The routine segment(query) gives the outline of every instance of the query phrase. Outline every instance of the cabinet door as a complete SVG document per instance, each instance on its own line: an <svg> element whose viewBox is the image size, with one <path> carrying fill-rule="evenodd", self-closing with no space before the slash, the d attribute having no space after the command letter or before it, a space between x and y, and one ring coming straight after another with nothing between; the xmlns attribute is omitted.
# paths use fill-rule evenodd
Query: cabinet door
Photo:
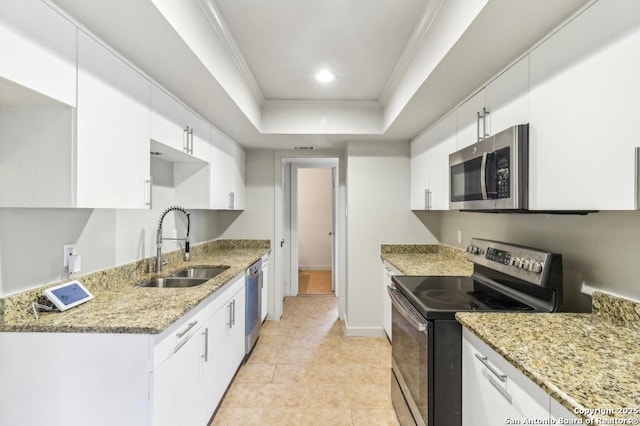
<svg viewBox="0 0 640 426"><path fill-rule="evenodd" d="M262 275L262 281L261 304L261 318L263 322L268 314L268 305L269 283L269 273L268 258L265 263L263 260Z"/></svg>
<svg viewBox="0 0 640 426"><path fill-rule="evenodd" d="M485 90L483 89L468 100L457 109L455 114L456 116L457 136L456 149L458 150L478 142L478 135L483 136L484 130L484 124L482 119L478 120L478 112L482 113L484 107L486 106L485 101ZM480 128L478 128L478 121L480 124Z"/></svg>
<svg viewBox="0 0 640 426"><path fill-rule="evenodd" d="M449 210L450 177L449 160L449 155L456 150L456 115L451 113L432 128L433 145L429 150L427 154L427 165L429 172L430 210Z"/></svg>
<svg viewBox="0 0 640 426"><path fill-rule="evenodd" d="M192 132L190 146L190 151L191 155L204 161L209 162L210 158L210 141L209 143L210 134L209 127L207 123L195 115L190 113L189 116L189 126Z"/></svg>
<svg viewBox="0 0 640 426"><path fill-rule="evenodd" d="M245 151L237 145L233 144L232 143L231 150L233 162L233 174L234 176L232 190L232 194L233 210L245 210Z"/></svg>
<svg viewBox="0 0 640 426"><path fill-rule="evenodd" d="M525 124L529 122L529 57L527 55L508 69L489 84L485 90L485 100L486 108L489 113L486 120L487 124L487 132L492 135L515 125L520 124Z"/></svg>
<svg viewBox="0 0 640 426"><path fill-rule="evenodd" d="M187 151L187 135L186 131L187 111L181 104L159 87L152 85L150 95L150 138L157 142L161 143L178 151Z"/></svg>
<svg viewBox="0 0 640 426"><path fill-rule="evenodd" d="M227 364L228 352L227 348L228 342L229 331L232 326L232 314L233 308L232 299L228 299L225 304L221 307L210 317L205 319L205 328L207 329L208 347L207 351L208 355L205 360L203 374L203 403L202 408L203 418L205 421L209 419L215 410L221 399L230 381Z"/></svg>
<svg viewBox="0 0 640 426"><path fill-rule="evenodd" d="M235 177L232 154L230 150L231 144L224 135L212 128L211 131L211 159L210 163L211 171L211 208L219 210L229 210L233 208L232 203L232 195Z"/></svg>
<svg viewBox="0 0 640 426"><path fill-rule="evenodd" d="M229 359L228 361L229 369L227 373L230 382L245 356L245 316L246 306L245 299L246 299L244 286L233 296L233 326L230 330L228 345L229 349L228 351Z"/></svg>
<svg viewBox="0 0 640 426"><path fill-rule="evenodd" d="M634 209L635 176L634 147L639 145L637 134L637 119L640 115L640 104L637 99L640 89L640 1L623 0L614 2L598 1L530 53L531 88L530 93L530 186L529 203L531 209L566 210L625 210Z"/></svg>
<svg viewBox="0 0 640 426"><path fill-rule="evenodd" d="M78 35L78 58L77 163L77 206L96 208L143 208L148 198L150 169L149 148L149 122L150 118L149 103L150 83L138 73L89 36L80 31Z"/></svg>
<svg viewBox="0 0 640 426"><path fill-rule="evenodd" d="M207 337L207 355L203 364L202 392L203 396L201 408L203 422L207 421L212 415L236 372L244 356L244 307L245 303L244 288L244 273L235 278L233 284L214 300L205 310L205 325Z"/></svg>
<svg viewBox="0 0 640 426"><path fill-rule="evenodd" d="M427 152L429 147L430 137L430 129L411 142L411 147L410 170L411 175L410 182L410 206L411 210L426 210L428 206L427 193L429 186L429 170L427 162Z"/></svg>
<svg viewBox="0 0 640 426"><path fill-rule="evenodd" d="M72 106L76 106L76 27L40 0L2 0L0 4L0 57L4 58L0 63L0 77L4 78Z"/></svg>
<svg viewBox="0 0 640 426"><path fill-rule="evenodd" d="M152 418L153 426L173 426L177 425L198 426L204 424L200 408L203 395L201 388L200 371L200 361L202 354L201 334L199 330L164 363L153 374L153 405Z"/></svg>

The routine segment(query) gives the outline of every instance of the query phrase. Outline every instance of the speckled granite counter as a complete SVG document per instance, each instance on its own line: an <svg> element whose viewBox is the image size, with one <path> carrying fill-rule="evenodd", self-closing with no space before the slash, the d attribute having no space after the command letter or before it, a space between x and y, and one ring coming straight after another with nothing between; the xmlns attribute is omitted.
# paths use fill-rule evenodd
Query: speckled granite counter
<svg viewBox="0 0 640 426"><path fill-rule="evenodd" d="M490 346L570 411L589 409L640 409L640 304L600 293L593 293L593 314L548 313L456 313L457 320ZM614 424L610 423L597 423L598 419L640 419L640 414L582 415L582 419L592 419L594 424Z"/></svg>
<svg viewBox="0 0 640 426"><path fill-rule="evenodd" d="M99 333L129 333L158 334L236 276L269 251L269 240L219 240L192 248L192 261L183 263L179 252L170 253L167 257L169 264L164 266L163 274L147 273L154 258L90 274L77 278L96 296L93 300L65 312L41 313L39 321L35 321L30 304L37 299L42 299L42 290L48 286L26 292L0 300L0 331ZM212 266L229 265L229 269L200 286L185 288L137 288L137 284L159 276L166 276L178 270L195 266Z"/></svg>
<svg viewBox="0 0 640 426"><path fill-rule="evenodd" d="M451 247L434 244L416 245L390 245L386 244L381 246L381 258L406 275L456 276L467 276L472 274L473 270L473 264L467 260L467 256L466 252Z"/></svg>

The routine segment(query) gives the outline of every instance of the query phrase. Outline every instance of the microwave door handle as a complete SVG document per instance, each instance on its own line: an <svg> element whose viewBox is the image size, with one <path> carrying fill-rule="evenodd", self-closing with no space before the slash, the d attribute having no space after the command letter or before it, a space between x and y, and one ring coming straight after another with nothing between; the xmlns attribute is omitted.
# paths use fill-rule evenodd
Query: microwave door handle
<svg viewBox="0 0 640 426"><path fill-rule="evenodd" d="M486 170L488 153L486 152L482 154L481 171L481 187L482 199L484 200L488 199L486 181Z"/></svg>

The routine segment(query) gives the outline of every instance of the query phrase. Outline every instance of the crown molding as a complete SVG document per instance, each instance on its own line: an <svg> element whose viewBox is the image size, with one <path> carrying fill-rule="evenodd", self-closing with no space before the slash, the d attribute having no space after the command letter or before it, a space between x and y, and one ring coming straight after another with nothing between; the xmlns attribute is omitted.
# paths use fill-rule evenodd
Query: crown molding
<svg viewBox="0 0 640 426"><path fill-rule="evenodd" d="M338 109L349 110L382 111L382 105L377 101L364 101L342 100L265 100L263 104L263 109L294 109L317 110Z"/></svg>
<svg viewBox="0 0 640 426"><path fill-rule="evenodd" d="M223 16L215 1L216 0L197 0L198 4L203 11L207 19L230 56L247 87L261 105L265 100L264 95L247 62L241 52L228 26L224 20Z"/></svg>
<svg viewBox="0 0 640 426"><path fill-rule="evenodd" d="M397 87L414 57L420 45L428 33L440 10L446 0L432 0L427 6L414 29L407 44L404 49L397 64L392 73L379 99L381 105L386 105L388 101Z"/></svg>

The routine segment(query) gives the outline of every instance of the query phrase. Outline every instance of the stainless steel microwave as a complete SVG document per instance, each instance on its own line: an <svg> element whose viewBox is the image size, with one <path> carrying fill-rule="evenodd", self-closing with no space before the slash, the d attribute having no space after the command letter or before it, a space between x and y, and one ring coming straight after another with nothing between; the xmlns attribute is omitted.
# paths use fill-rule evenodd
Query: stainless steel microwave
<svg viewBox="0 0 640 426"><path fill-rule="evenodd" d="M507 210L518 211L528 211L529 148L528 144L529 124L523 124L514 126L484 139L449 156L450 171L450 209L489 211Z"/></svg>

